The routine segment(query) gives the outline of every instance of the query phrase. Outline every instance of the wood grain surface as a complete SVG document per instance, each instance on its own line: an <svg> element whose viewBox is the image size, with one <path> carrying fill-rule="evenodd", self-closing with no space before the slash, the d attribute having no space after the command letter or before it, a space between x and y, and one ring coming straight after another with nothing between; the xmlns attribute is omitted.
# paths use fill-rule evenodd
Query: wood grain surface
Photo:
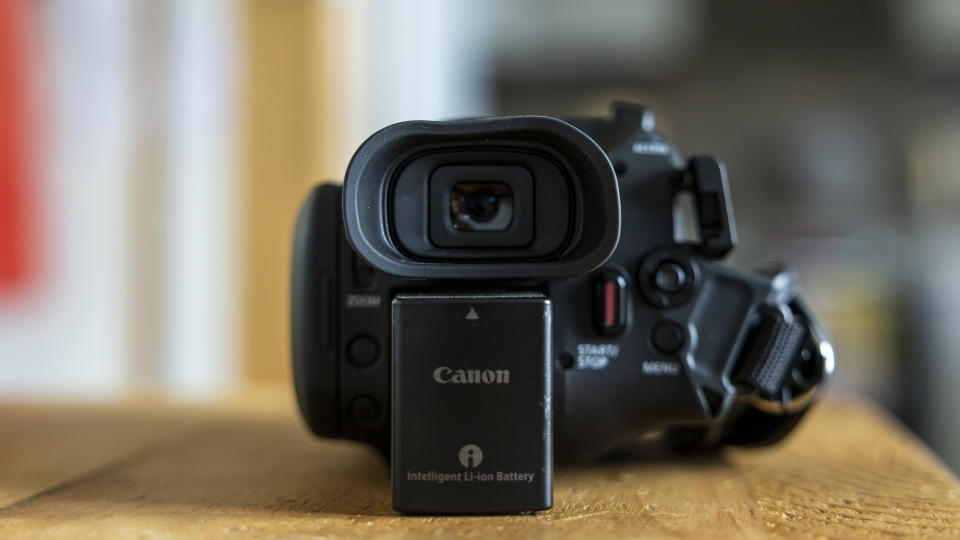
<svg viewBox="0 0 960 540"><path fill-rule="evenodd" d="M398 515L391 509L388 468L373 451L354 443L318 440L310 436L296 416L290 393L272 391L210 406L177 406L144 402L112 406L0 405L0 537L109 538L242 538L379 536L393 538L423 537L522 538L537 536L589 538L650 537L795 537L960 536L960 484L922 444L879 409L862 401L832 399L820 405L784 444L763 450L727 449L718 455L677 457L663 451L655 442L643 443L614 460L558 471L555 481L555 508L535 515L478 517L415 517Z"/></svg>

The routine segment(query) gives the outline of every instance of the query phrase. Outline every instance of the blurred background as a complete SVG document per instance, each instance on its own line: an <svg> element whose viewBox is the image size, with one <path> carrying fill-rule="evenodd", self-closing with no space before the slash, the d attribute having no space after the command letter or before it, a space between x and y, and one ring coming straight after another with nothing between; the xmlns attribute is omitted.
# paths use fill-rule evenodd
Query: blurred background
<svg viewBox="0 0 960 540"><path fill-rule="evenodd" d="M831 391L870 395L899 416L953 468L960 471L960 433L955 429L960 400L960 3L951 0L825 1L578 0L522 1L510 0L130 1L0 1L0 399L113 399L143 394L205 399L251 385L288 384L288 273L295 210L312 184L341 177L352 152L367 135L393 121L489 114L604 115L610 99L626 99L654 106L659 128L688 153L716 154L728 165L741 242L730 263L747 266L774 259L790 263L835 341L840 367Z"/></svg>

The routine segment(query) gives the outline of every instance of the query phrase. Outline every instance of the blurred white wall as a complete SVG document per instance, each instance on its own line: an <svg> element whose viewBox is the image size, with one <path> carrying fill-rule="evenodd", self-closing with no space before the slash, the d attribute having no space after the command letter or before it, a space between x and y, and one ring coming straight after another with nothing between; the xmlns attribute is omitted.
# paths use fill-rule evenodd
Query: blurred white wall
<svg viewBox="0 0 960 540"><path fill-rule="evenodd" d="M99 0L77 3L66 0L35 5L36 41L26 46L38 71L36 156L40 166L38 218L41 268L34 287L14 299L0 302L0 396L64 394L106 397L141 388L207 392L230 384L236 376L237 199L240 183L237 168L237 57L242 52L236 3L230 1L139 3Z"/></svg>
<svg viewBox="0 0 960 540"><path fill-rule="evenodd" d="M38 67L38 108L43 125L37 137L37 158L42 168L39 176L42 267L36 286L14 300L0 298L0 397L60 395L111 397L133 391L152 390L186 396L204 396L240 383L243 294L243 124L245 39L242 3L228 0L143 2L96 0L80 3L59 0L33 6L38 26L30 63ZM340 76L317 81L318 89L337 86L345 97L332 112L346 128L335 142L343 171L354 148L369 134L389 123L413 118L437 119L490 113L486 45L489 15L483 3L413 0L406 2L324 0L340 18L342 40L332 44L324 35L314 46L334 46ZM280 179L276 181L306 182L312 179Z"/></svg>
<svg viewBox="0 0 960 540"><path fill-rule="evenodd" d="M48 392L112 393L121 389L126 373L131 314L129 266L130 243L128 206L132 118L131 82L126 76L132 42L131 5L99 1L82 4L63 2L47 6L36 41L28 46L35 58L46 116L36 139L37 151L45 157L40 164L40 273L33 288L10 303L0 304L0 390L5 394Z"/></svg>
<svg viewBox="0 0 960 540"><path fill-rule="evenodd" d="M240 370L238 363L238 311L243 305L239 286L242 269L239 256L242 182L238 153L242 139L240 65L243 46L238 2L230 0L177 0L170 2L170 48L168 100L169 138L168 150L169 174L165 195L167 235L164 246L166 304L163 316L162 380L167 388L180 393L202 393L235 385Z"/></svg>
<svg viewBox="0 0 960 540"><path fill-rule="evenodd" d="M365 131L368 135L391 123L413 119L436 120L492 114L490 71L493 53L489 45L497 28L493 26L494 7L484 1L410 0L400 2L389 0L371 0L370 13L369 110Z"/></svg>

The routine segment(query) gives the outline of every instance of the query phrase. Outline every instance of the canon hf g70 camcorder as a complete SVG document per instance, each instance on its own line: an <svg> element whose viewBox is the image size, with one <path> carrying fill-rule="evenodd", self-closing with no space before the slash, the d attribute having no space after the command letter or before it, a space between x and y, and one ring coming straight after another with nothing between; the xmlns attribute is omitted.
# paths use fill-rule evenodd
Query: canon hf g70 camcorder
<svg viewBox="0 0 960 540"><path fill-rule="evenodd" d="M771 444L785 436L807 411L835 366L833 350L784 271L749 272L719 264L737 242L725 167L709 156L686 159L655 128L650 109L615 103L610 117L561 120L539 116L498 117L444 122L412 121L387 126L367 139L352 156L343 184L317 185L302 207L296 226L292 290L292 355L297 399L305 421L317 436L362 441L375 447L391 462L394 509L412 513L514 513L551 508L553 464L599 457L651 431L699 446ZM684 228L679 199L691 200L693 230Z"/></svg>

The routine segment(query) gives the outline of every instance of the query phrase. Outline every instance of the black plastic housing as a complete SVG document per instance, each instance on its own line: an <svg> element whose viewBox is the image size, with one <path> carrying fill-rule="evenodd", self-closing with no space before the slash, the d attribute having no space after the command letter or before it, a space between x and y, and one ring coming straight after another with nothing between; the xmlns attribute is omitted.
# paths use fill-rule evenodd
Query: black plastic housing
<svg viewBox="0 0 960 540"><path fill-rule="evenodd" d="M316 434L338 438L342 433L340 407L340 347L341 263L343 229L341 219L341 191L339 185L325 184L314 189L308 197L298 216L294 240L292 274L291 325L294 384L299 407L307 423Z"/></svg>
<svg viewBox="0 0 960 540"><path fill-rule="evenodd" d="M293 281L293 363L298 402L309 427L318 435L367 442L390 459L393 341L390 302L406 295L537 294L549 299L552 309L552 446L557 462L577 461L605 455L643 435L663 431L685 445L771 445L790 432L819 395L835 364L832 346L800 298L789 273L782 271L744 271L719 263L737 242L726 169L718 160L702 155L685 160L669 141L654 130L652 113L646 108L616 103L611 117L560 121L535 117L464 121L452 123L409 122L379 132L365 142L351 163L342 198L346 225L340 222L341 187L330 184L318 186L304 204L297 226ZM597 201L618 206L584 221L580 238L598 238L599 245L568 248L563 254L535 260L417 259L394 245L389 232L389 171L410 156L433 148L467 148L536 142L539 137L571 164L580 162L581 187L591 185ZM681 241L674 200L684 193L692 195L698 242ZM429 352L430 332L401 339L420 339ZM438 365L446 357L438 354L421 360ZM618 186L607 185L614 168ZM504 338L505 346L519 338Z"/></svg>

